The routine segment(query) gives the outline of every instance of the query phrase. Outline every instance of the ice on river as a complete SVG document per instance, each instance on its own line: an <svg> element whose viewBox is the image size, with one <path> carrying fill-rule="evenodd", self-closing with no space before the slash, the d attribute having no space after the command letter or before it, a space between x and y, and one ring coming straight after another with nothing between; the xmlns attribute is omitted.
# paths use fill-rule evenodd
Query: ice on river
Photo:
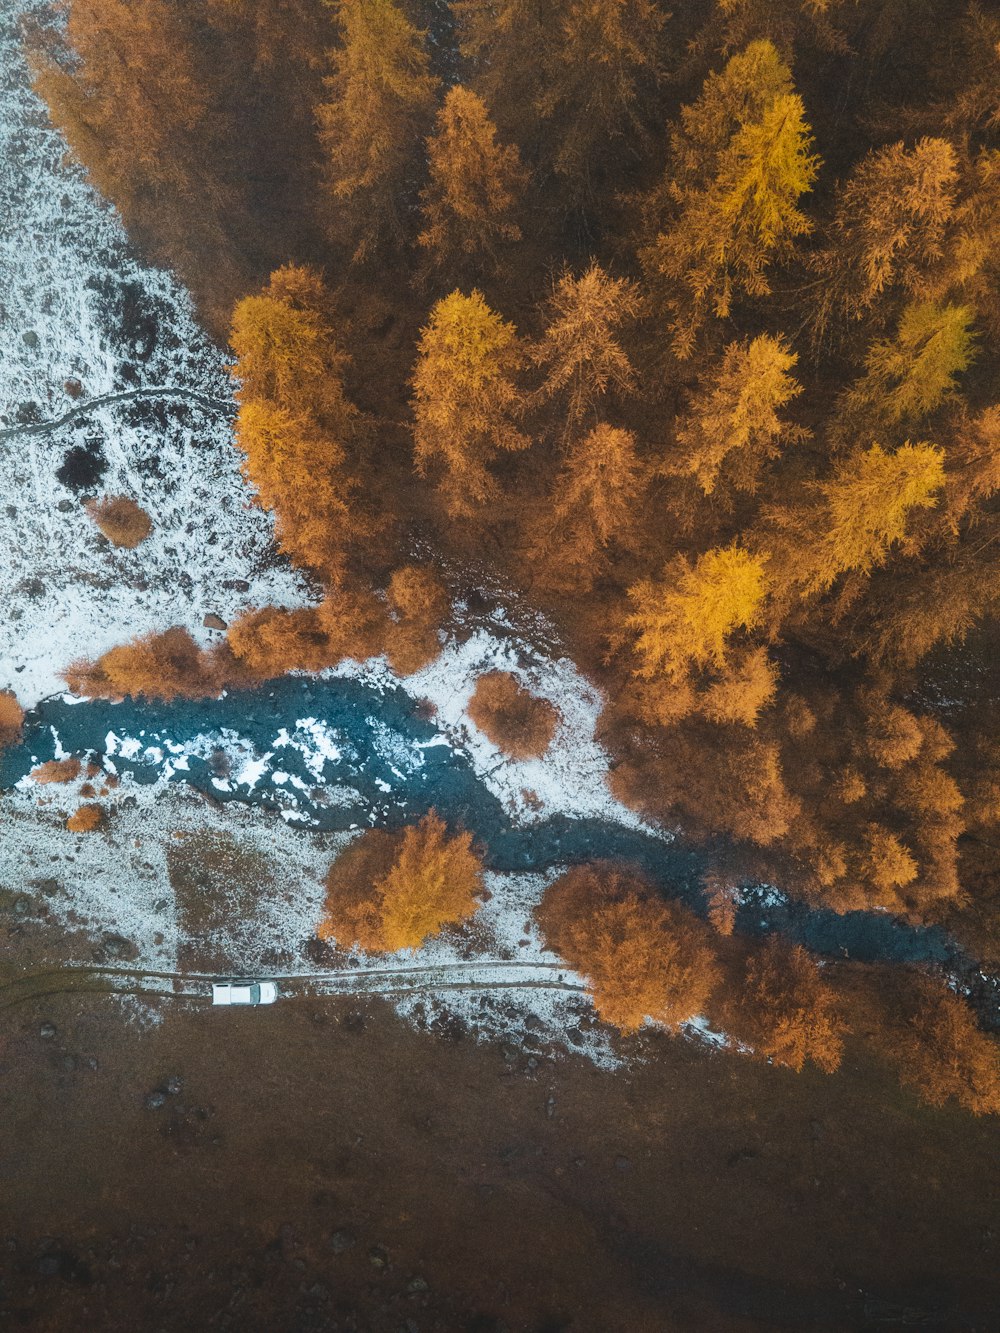
<svg viewBox="0 0 1000 1333"><path fill-rule="evenodd" d="M10 0L0 7L0 429L56 419L80 401L142 386L187 389L220 401L218 410L170 399L103 406L50 433L0 437L0 606L0 687L12 687L25 705L62 688L60 672L74 658L94 655L139 633L182 623L203 640L202 618L208 611L229 618L250 604L298 604L305 594L296 573L272 562L272 520L252 505L231 438L231 392L223 353L199 330L188 295L170 274L146 266L135 258L116 212L90 188L81 169L65 160L65 147L31 88L18 27L20 18L38 5ZM154 534L135 551L116 550L102 538L80 505L81 498L120 493L136 499L154 518ZM72 449L77 452L71 487L57 477ZM77 401L65 387L75 381L83 388Z"/></svg>

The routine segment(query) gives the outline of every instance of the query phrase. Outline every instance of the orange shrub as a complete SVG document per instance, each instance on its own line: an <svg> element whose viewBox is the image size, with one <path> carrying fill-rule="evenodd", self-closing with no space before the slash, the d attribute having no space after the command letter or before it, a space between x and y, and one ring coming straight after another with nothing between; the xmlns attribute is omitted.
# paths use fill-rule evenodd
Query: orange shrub
<svg viewBox="0 0 1000 1333"><path fill-rule="evenodd" d="M75 832L86 832L95 831L101 827L104 821L104 813L102 807L96 804L86 804L81 806L69 818L66 823L66 829Z"/></svg>
<svg viewBox="0 0 1000 1333"><path fill-rule="evenodd" d="M226 684L244 683L246 676L226 649L201 650L186 629L175 627L160 634L154 633L113 648L94 662L75 662L64 675L72 693L94 697L118 698L128 696L162 700L209 697L218 694Z"/></svg>
<svg viewBox="0 0 1000 1333"><path fill-rule="evenodd" d="M272 678L293 670L318 671L336 664L340 656L334 652L315 608L292 610L267 607L245 613L229 627L227 639L232 652L256 676L262 679Z"/></svg>
<svg viewBox="0 0 1000 1333"><path fill-rule="evenodd" d="M748 957L743 992L728 1006L724 1017L725 1027L750 1046L757 1057L799 1072L807 1059L829 1074L840 1067L845 1026L838 1013L837 998L831 986L825 982L819 967L804 949L773 937Z"/></svg>
<svg viewBox="0 0 1000 1333"><path fill-rule="evenodd" d="M148 513L132 499L126 496L110 496L98 501L90 501L85 508L99 530L116 546L125 549L134 549L151 534L153 526Z"/></svg>
<svg viewBox="0 0 1000 1333"><path fill-rule="evenodd" d="M544 754L550 745L559 717L558 711L550 701L538 698L522 687L510 672L493 671L480 675L468 708L469 714L475 724L494 744L515 759L537 758Z"/></svg>
<svg viewBox="0 0 1000 1333"><path fill-rule="evenodd" d="M387 633L386 652L392 669L400 675L407 675L419 670L435 658L440 650L438 631L449 610L450 603L446 589L436 573L431 568L410 565L399 568L392 574L387 591L388 602L393 614L393 621Z"/></svg>
<svg viewBox="0 0 1000 1333"><path fill-rule="evenodd" d="M81 761L77 758L72 757L60 760L54 759L41 764L32 771L30 776L40 784L71 782L79 776L82 768Z"/></svg>
<svg viewBox="0 0 1000 1333"><path fill-rule="evenodd" d="M0 691L0 747L16 743L20 737L24 717L24 713L13 693L8 691Z"/></svg>
<svg viewBox="0 0 1000 1333"><path fill-rule="evenodd" d="M317 609L319 621L328 638L335 662L345 658L363 661L384 651L389 625L387 606L367 587L341 587L328 595Z"/></svg>
<svg viewBox="0 0 1000 1333"><path fill-rule="evenodd" d="M476 911L482 886L482 866L468 832L450 835L444 822L431 810L418 824L407 827L400 835L376 829L363 835L338 858L329 871L323 917L316 931L321 939L335 939L343 948L356 944L366 951L385 952L416 948L446 924L462 922Z"/></svg>
<svg viewBox="0 0 1000 1333"><path fill-rule="evenodd" d="M636 1031L647 1017L673 1029L702 1012L721 975L708 928L686 907L656 898L654 889L634 868L609 862L597 862L570 869L550 886L535 913L548 946L560 954L570 966L587 977L598 1015L627 1033Z"/></svg>
<svg viewBox="0 0 1000 1333"><path fill-rule="evenodd" d="M938 1108L951 1098L975 1114L1000 1114L1000 1046L996 1040L979 1029L969 1005L931 976L917 975L895 1023L890 1023L881 1034L884 1055L896 1069L901 1082L927 1103Z"/></svg>

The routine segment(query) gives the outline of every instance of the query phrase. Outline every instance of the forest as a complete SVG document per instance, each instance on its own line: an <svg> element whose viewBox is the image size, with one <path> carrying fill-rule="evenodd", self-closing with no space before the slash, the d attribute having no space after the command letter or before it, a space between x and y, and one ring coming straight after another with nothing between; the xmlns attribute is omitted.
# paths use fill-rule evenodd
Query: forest
<svg viewBox="0 0 1000 1333"><path fill-rule="evenodd" d="M403 677L434 658L451 603L487 570L548 617L607 701L600 728L618 798L710 849L704 917L666 899L632 866L600 861L566 870L537 912L547 942L589 978L599 1015L628 1033L650 1016L672 1029L700 1012L772 1063L836 1069L848 1031L868 1040L927 1101L1000 1112L1000 1057L966 1000L929 971L816 963L801 947L734 935L734 896L742 882L761 880L837 913L867 908L946 928L986 967L1000 967L1000 715L995 697L1000 541L1000 16L969 0L428 0L65 0L28 32L35 85L74 154L148 257L173 269L190 288L205 326L231 350L241 464L260 505L274 514L280 552L313 580L313 607L257 607L208 651L175 626L68 667L68 685L80 695L194 697L383 653ZM331 870L322 935L376 950L406 948L475 910L480 870L476 846L433 814L399 834L367 833ZM544 754L555 720L511 678L497 672L478 687L473 717L509 754ZM157 517L113 498L92 515L113 542L140 545ZM17 706L0 695L0 742L17 734Z"/></svg>

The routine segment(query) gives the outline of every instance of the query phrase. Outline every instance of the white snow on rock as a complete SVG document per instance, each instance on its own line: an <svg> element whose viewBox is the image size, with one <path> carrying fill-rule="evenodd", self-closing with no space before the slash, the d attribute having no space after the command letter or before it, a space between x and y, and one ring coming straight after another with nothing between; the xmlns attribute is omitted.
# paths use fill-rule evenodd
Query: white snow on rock
<svg viewBox="0 0 1000 1333"><path fill-rule="evenodd" d="M228 619L252 604L301 604L305 597L302 579L282 565L272 565L272 520L253 506L232 444L229 382L223 353L206 338L196 323L190 299L172 276L137 261L116 212L90 188L81 169L65 160L66 147L32 91L18 27L21 16L40 7L25 0L10 0L0 7L0 314L0 431L60 417L76 403L64 386L71 379L83 386L80 402L140 386L189 390L220 401L217 410L169 399L102 406L51 433L0 437L0 606L0 688L11 687L26 706L62 688L61 671L75 658L97 654L140 633L182 624L205 642L202 618L210 610ZM116 550L105 541L79 504L83 494L128 494L153 518L154 533L134 551ZM99 449L108 467L99 483L73 491L55 477L72 447Z"/></svg>

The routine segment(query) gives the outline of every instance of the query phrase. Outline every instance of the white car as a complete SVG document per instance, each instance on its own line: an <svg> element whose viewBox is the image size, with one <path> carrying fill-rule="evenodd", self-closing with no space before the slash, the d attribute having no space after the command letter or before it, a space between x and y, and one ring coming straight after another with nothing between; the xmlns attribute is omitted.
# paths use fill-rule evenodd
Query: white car
<svg viewBox="0 0 1000 1333"><path fill-rule="evenodd" d="M212 983L212 1004L225 1006L244 1005L266 1005L274 1003L278 996L278 988L274 981L235 981Z"/></svg>

